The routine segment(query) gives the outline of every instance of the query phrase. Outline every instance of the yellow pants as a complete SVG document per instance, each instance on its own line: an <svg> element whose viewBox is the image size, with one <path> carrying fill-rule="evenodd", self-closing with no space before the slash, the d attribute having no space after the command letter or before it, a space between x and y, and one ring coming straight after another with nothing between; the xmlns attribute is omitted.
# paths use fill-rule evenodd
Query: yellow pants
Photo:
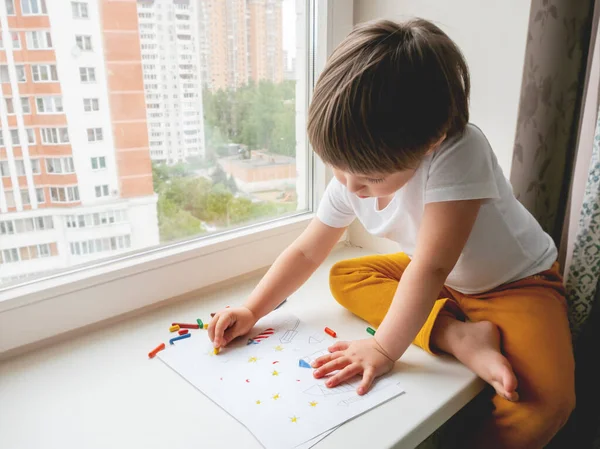
<svg viewBox="0 0 600 449"><path fill-rule="evenodd" d="M437 352L430 339L437 317L443 315L471 321L489 321L498 326L502 339L502 352L511 364L518 380L519 402L510 402L496 394L492 399L494 410L481 428L475 429L462 447L485 448L535 449L544 447L566 422L575 404L573 351L566 310L565 293L557 263L552 269L516 282L503 285L491 291L475 295L466 295L444 286L426 322L413 342L430 353ZM330 286L334 297L343 306L375 327L379 326L387 312L402 274L411 260L406 254L399 254L369 256L340 262L333 266L330 276Z"/></svg>

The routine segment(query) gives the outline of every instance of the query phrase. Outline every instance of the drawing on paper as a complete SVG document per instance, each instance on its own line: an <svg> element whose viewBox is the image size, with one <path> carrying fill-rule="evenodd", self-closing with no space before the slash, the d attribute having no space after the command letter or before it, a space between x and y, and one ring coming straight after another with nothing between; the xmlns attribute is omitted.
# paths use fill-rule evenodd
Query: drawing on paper
<svg viewBox="0 0 600 449"><path fill-rule="evenodd" d="M317 351L309 355L302 357L302 360L306 362L310 367L314 361L318 358L329 353L328 351L324 349L324 350Z"/></svg>
<svg viewBox="0 0 600 449"><path fill-rule="evenodd" d="M284 349L284 347L280 345L278 345L274 347L274 350L280 352L278 351L283 351Z"/></svg>
<svg viewBox="0 0 600 449"><path fill-rule="evenodd" d="M248 340L247 345L253 344L257 344L264 340L268 338L276 332L273 328L268 328L254 337Z"/></svg>
<svg viewBox="0 0 600 449"><path fill-rule="evenodd" d="M291 329L287 330L284 334L280 339L280 343L286 344L292 342L295 337L298 333L297 329L300 323L300 319L296 319L295 326Z"/></svg>
<svg viewBox="0 0 600 449"><path fill-rule="evenodd" d="M310 401L309 404L310 407L316 407L318 404L318 402L314 401Z"/></svg>
<svg viewBox="0 0 600 449"><path fill-rule="evenodd" d="M354 391L354 387L346 382L344 382L339 385L335 387L330 388L320 384L316 384L304 391L305 394L321 396L327 396L349 392Z"/></svg>
<svg viewBox="0 0 600 449"><path fill-rule="evenodd" d="M280 373L276 370L273 370L272 372L272 376L279 376Z"/></svg>
<svg viewBox="0 0 600 449"><path fill-rule="evenodd" d="M297 422L299 418L295 416L291 417L290 418L291 423L297 423Z"/></svg>
<svg viewBox="0 0 600 449"><path fill-rule="evenodd" d="M325 336L323 334L319 333L317 334L316 334L309 336L308 340L309 344L316 344L321 343L325 340Z"/></svg>
<svg viewBox="0 0 600 449"><path fill-rule="evenodd" d="M275 394L272 397L273 400L277 400L281 398L280 397L279 393Z"/></svg>
<svg viewBox="0 0 600 449"><path fill-rule="evenodd" d="M259 359L255 356L251 356L253 357L249 357L248 362L249 363L256 363L258 360Z"/></svg>

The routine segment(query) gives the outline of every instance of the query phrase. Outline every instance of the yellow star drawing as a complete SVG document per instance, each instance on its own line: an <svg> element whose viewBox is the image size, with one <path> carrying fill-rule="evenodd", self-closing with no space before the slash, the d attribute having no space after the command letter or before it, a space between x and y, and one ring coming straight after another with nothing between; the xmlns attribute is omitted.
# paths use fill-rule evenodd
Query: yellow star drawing
<svg viewBox="0 0 600 449"><path fill-rule="evenodd" d="M298 417L294 416L290 418L291 422L293 423L297 423L298 419Z"/></svg>
<svg viewBox="0 0 600 449"><path fill-rule="evenodd" d="M271 397L275 400L279 399L280 397L280 396L278 393L272 396L274 397Z"/></svg>
<svg viewBox="0 0 600 449"><path fill-rule="evenodd" d="M272 376L278 376L279 374L280 373L276 370L275 369L272 373Z"/></svg>
<svg viewBox="0 0 600 449"><path fill-rule="evenodd" d="M312 407L316 407L318 403L319 402L314 401L310 401L312 402L309 402L309 405Z"/></svg>
<svg viewBox="0 0 600 449"><path fill-rule="evenodd" d="M260 399L259 401L258 399L256 402L257 405L260 405L261 403Z"/></svg>
<svg viewBox="0 0 600 449"><path fill-rule="evenodd" d="M278 345L273 348L277 351L283 351L284 349L285 348L280 345Z"/></svg>
<svg viewBox="0 0 600 449"><path fill-rule="evenodd" d="M257 362L258 358L254 356L252 358L251 356L248 360L248 363L253 363Z"/></svg>

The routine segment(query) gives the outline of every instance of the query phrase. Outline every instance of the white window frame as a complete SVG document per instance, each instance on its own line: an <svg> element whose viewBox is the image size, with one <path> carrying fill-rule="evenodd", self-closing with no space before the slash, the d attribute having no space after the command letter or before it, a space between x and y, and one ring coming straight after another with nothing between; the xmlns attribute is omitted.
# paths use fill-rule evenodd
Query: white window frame
<svg viewBox="0 0 600 449"><path fill-rule="evenodd" d="M57 175L70 174L75 173L73 158L70 156L64 156L62 157L46 157L45 161L46 167L46 173L49 175Z"/></svg>
<svg viewBox="0 0 600 449"><path fill-rule="evenodd" d="M89 19L89 6L87 2L81 1L72 1L71 4L72 15L74 19ZM82 12L85 11L85 13Z"/></svg>
<svg viewBox="0 0 600 449"><path fill-rule="evenodd" d="M99 99L97 98L84 98L83 100L84 108L84 112L98 112L99 110Z"/></svg>
<svg viewBox="0 0 600 449"><path fill-rule="evenodd" d="M0 327L6 337L0 343L0 354L7 350L19 351L26 345L129 312L205 287L266 268L292 242L298 237L314 217L315 212L305 212L251 226L242 227L206 238L199 237L139 251L134 234L131 240L131 248L133 252L84 266L77 266L65 272L23 282L13 287L0 287ZM315 33L307 32L307 41L316 35L318 46L313 60L315 69L306 72L306 104L315 79L333 45L353 28L353 13L345 0L307 0L311 7L318 7L318 21L309 19L313 13L308 10L306 23L316 23ZM331 175L308 149L308 167L312 167L308 180L309 192L308 200L314 211ZM25 319L33 330L25 335L18 331ZM46 317L51 311L53 318L53 326L47 326ZM135 290L135 296L128 293Z"/></svg>
<svg viewBox="0 0 600 449"><path fill-rule="evenodd" d="M23 16L38 16L47 15L47 9L46 0L20 0L21 8L21 12ZM37 12L33 12L33 8L34 4ZM29 6L26 8L24 6L25 4ZM24 12L28 8L29 12Z"/></svg>
<svg viewBox="0 0 600 449"><path fill-rule="evenodd" d="M58 95L45 95L43 96L36 96L35 99L36 112L40 115L55 115L64 113L64 106L62 100L62 96ZM40 110L40 101L43 109L44 110Z"/></svg>
<svg viewBox="0 0 600 449"><path fill-rule="evenodd" d="M34 30L26 32L26 44L28 50L45 50L52 49L53 45L52 38L50 30Z"/></svg>
<svg viewBox="0 0 600 449"><path fill-rule="evenodd" d="M95 68L96 67L80 67L79 69L79 73L80 77L79 78L81 83L86 84L93 84L97 82L97 74Z"/></svg>
<svg viewBox="0 0 600 449"><path fill-rule="evenodd" d="M12 46L13 50L20 50L22 47L20 37L18 32L16 31L12 31L10 32L11 36ZM3 33L0 33L0 49L5 49L5 47L3 37ZM15 45L15 40L16 42L17 45ZM15 38L16 35L16 40Z"/></svg>
<svg viewBox="0 0 600 449"><path fill-rule="evenodd" d="M92 170L95 171L105 170L107 168L106 161L106 157L104 156L100 156L96 157L91 157L90 161Z"/></svg>
<svg viewBox="0 0 600 449"><path fill-rule="evenodd" d="M44 145L65 145L70 143L70 139L67 127L49 127L45 128L40 128L41 142Z"/></svg>
<svg viewBox="0 0 600 449"><path fill-rule="evenodd" d="M37 83L53 83L59 81L57 69L55 64L31 64L32 78L32 82ZM43 72L44 72L47 79L43 79ZM53 77L53 74L56 75L56 78ZM52 69L54 66L54 72ZM36 81L36 77L38 78Z"/></svg>
<svg viewBox="0 0 600 449"><path fill-rule="evenodd" d="M92 39L92 35L76 35L75 37L75 41L76 45L80 50L89 52L93 51Z"/></svg>

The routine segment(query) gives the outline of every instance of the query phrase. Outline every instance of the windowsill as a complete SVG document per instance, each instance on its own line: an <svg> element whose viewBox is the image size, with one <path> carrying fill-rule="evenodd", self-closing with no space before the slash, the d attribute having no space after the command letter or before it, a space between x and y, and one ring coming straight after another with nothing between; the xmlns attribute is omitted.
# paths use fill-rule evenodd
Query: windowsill
<svg viewBox="0 0 600 449"><path fill-rule="evenodd" d="M94 330L79 331L68 340L0 363L0 403L12 405L0 414L0 446L18 448L41 447L79 448L84 440L88 449L112 447L189 447L192 442L201 442L202 447L219 448L239 447L260 448L259 444L244 427L156 359L147 360L148 351L169 337L167 327L174 321L207 318L214 309L241 303L257 282L258 274L248 278L187 295L186 300L169 299L161 307L111 324L96 325ZM434 357L412 346L402 358L404 394L384 404L341 427L317 445L319 449L345 447L378 447L413 448L479 393L484 384L465 367L448 358ZM334 251L325 263L300 290L290 298L282 308L319 327L330 326L344 339L365 338L365 323L346 312L332 299L328 289L327 275L330 267L337 260L365 255L367 251L356 248L341 248ZM194 331L194 338L207 338L201 331ZM55 318L50 315L44 318L48 323Z"/></svg>

